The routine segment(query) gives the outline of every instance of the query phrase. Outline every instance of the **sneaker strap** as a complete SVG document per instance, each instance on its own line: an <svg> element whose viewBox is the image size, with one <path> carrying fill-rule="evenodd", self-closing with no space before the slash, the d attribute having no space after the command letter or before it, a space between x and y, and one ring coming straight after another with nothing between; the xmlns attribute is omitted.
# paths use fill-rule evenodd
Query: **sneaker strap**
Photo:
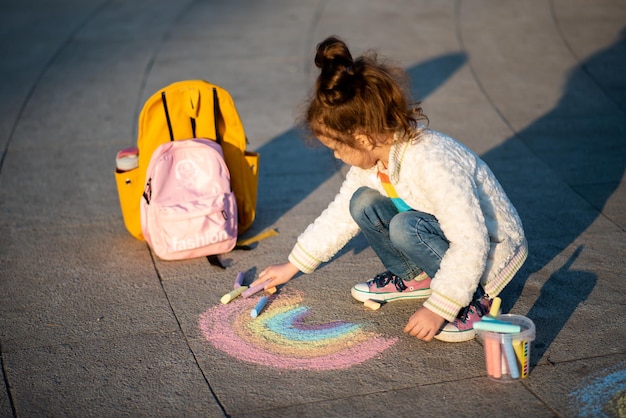
<svg viewBox="0 0 626 418"><path fill-rule="evenodd" d="M407 287L403 281L397 276L389 271L376 275L372 280L376 285L379 288L383 287L390 283L393 283L398 291L399 292L404 291Z"/></svg>

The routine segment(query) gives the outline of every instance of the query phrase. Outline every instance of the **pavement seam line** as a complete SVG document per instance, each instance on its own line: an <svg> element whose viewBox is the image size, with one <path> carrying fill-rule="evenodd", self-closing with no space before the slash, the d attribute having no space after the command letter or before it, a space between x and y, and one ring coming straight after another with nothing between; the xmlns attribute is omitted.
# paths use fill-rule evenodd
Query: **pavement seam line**
<svg viewBox="0 0 626 418"><path fill-rule="evenodd" d="M161 288L166 299L170 310L177 324L178 328L183 336L187 347L196 365L216 402L226 417L230 416L226 411L224 406L219 399L216 392L215 392L201 366L195 353L190 344L189 339L182 326L181 322L174 309L169 296L165 288L163 280L157 266L155 256L147 243L146 245L149 252L153 267Z"/></svg>
<svg viewBox="0 0 626 418"><path fill-rule="evenodd" d="M18 416L15 404L15 397L11 386L9 380L4 358L4 352L2 346L2 342L0 339L0 366L2 370L2 375L9 401L12 413L14 417Z"/></svg>

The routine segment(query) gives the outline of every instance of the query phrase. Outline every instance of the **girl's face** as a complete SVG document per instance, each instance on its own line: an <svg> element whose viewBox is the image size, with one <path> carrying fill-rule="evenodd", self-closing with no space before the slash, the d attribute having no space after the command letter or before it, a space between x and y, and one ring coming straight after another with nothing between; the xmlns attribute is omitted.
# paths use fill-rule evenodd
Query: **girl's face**
<svg viewBox="0 0 626 418"><path fill-rule="evenodd" d="M358 141L356 143L357 148L345 144L329 137L319 135L318 138L321 143L328 148L333 151L335 158L342 160L346 164L364 169L368 169L376 165L378 159L371 150L364 146Z"/></svg>

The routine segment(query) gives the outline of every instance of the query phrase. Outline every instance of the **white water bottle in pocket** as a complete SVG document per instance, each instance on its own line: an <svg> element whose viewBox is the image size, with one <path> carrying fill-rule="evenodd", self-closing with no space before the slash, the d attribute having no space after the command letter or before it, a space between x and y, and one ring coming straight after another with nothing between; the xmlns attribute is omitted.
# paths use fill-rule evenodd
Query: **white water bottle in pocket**
<svg viewBox="0 0 626 418"><path fill-rule="evenodd" d="M132 170L138 167L138 149L133 147L119 150L116 156L116 171L121 173Z"/></svg>

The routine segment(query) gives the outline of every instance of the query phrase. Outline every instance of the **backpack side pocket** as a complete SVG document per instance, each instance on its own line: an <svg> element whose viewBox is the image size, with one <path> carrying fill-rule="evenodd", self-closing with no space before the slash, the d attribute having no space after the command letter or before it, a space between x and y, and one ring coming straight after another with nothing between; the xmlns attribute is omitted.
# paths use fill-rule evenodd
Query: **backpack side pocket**
<svg viewBox="0 0 626 418"><path fill-rule="evenodd" d="M255 152L245 151L244 156L245 165L242 171L244 188L243 189L244 195L237 199L239 215L239 234L245 232L252 224L256 215L256 208L258 189L258 178L259 154Z"/></svg>
<svg viewBox="0 0 626 418"><path fill-rule="evenodd" d="M121 210L126 228L132 236L138 239L143 240L140 218L140 201L143 189L143 185L139 184L139 167L128 171L115 171L115 176Z"/></svg>

